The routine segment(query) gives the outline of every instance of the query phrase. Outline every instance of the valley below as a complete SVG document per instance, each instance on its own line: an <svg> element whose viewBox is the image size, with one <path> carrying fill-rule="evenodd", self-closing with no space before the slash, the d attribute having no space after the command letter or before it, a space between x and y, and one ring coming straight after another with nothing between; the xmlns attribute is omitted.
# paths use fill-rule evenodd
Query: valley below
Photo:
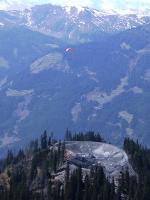
<svg viewBox="0 0 150 200"><path fill-rule="evenodd" d="M96 130L100 132L106 140L116 145L121 146L125 138L128 137L138 140L149 148L150 143L149 132L149 106L150 94L149 90L150 78L150 43L150 34L149 15L142 15L130 14L122 15L115 13L108 13L86 8L81 9L73 7L64 7L49 5L40 5L32 8L21 11L0 11L0 90L0 110L1 114L0 121L0 142L1 152L8 147L24 146L31 139L37 137L45 129L51 132L55 132L56 138L62 138L67 128L76 131ZM92 26L91 30L85 29ZM72 51L66 51L69 47ZM55 15L59 12L60 16Z"/></svg>

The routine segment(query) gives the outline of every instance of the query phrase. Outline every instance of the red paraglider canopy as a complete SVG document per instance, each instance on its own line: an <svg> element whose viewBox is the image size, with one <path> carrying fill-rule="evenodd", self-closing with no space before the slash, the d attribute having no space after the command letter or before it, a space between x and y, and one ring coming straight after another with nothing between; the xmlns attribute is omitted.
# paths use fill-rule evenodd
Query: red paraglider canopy
<svg viewBox="0 0 150 200"><path fill-rule="evenodd" d="M66 50L64 51L69 52L73 52L75 50L72 48L66 48Z"/></svg>

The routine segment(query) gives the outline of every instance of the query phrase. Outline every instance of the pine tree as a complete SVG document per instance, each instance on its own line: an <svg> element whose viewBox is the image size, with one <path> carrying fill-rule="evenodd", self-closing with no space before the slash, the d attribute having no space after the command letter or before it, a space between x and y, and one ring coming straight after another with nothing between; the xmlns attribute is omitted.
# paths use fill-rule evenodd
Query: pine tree
<svg viewBox="0 0 150 200"><path fill-rule="evenodd" d="M81 167L79 167L76 172L77 174L77 187L76 196L76 200L82 200L82 188L83 190L82 185L83 187L82 182L82 171Z"/></svg>
<svg viewBox="0 0 150 200"><path fill-rule="evenodd" d="M48 145L47 136L47 134L46 129L41 137L41 149L45 149L43 150L47 149Z"/></svg>
<svg viewBox="0 0 150 200"><path fill-rule="evenodd" d="M64 188L64 200L69 200L69 184L70 174L69 163L67 163L67 166L65 171L65 175Z"/></svg>

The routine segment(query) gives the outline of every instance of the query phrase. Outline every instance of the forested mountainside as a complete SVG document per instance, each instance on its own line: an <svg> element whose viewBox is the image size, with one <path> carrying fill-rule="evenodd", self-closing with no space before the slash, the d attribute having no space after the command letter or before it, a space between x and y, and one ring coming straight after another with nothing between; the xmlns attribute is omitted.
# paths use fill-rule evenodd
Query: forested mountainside
<svg viewBox="0 0 150 200"><path fill-rule="evenodd" d="M149 121L149 104L150 96L149 92L150 76L150 18L148 14L141 15L133 14L121 15L117 13L108 13L89 8L65 7L50 5L41 5L20 11L0 11L0 102L0 153L2 156L7 146L15 148L19 145L24 146L32 139L38 137L42 131L44 126L49 131L54 131L59 139L64 137L62 135L67 127L74 131L100 130L105 139L116 145L122 145L125 137L130 137L134 139L138 139L143 145L150 146ZM73 51L66 51L69 47Z"/></svg>
<svg viewBox="0 0 150 200"><path fill-rule="evenodd" d="M32 141L29 147L25 150L20 150L16 155L9 151L7 157L0 162L1 169L0 176L0 199L3 200L80 200L150 200L150 150L142 147L139 143L129 139L125 139L124 144L124 151L103 141L100 135L93 132L88 132L85 134L81 133L73 135L68 131L67 132L65 141L57 141L47 135L46 130L39 140ZM110 160L109 166L115 165L113 164L119 160L115 160L122 154L122 161L120 157L119 158L121 165L118 175L108 176L108 166L104 166L103 160ZM97 164L92 162L93 160L97 160ZM127 159L125 163L123 158ZM104 148L106 152L102 152ZM107 145L107 152L105 148ZM71 141L67 141L68 138Z"/></svg>
<svg viewBox="0 0 150 200"><path fill-rule="evenodd" d="M92 129L93 130L100 130L105 139L115 144L119 145L123 142L124 138L129 136L136 139L138 138L141 143L148 146L150 145L149 134L149 85L150 81L149 70L150 59L149 58L149 43L150 39L149 26L147 25L113 35L100 42L94 42L73 46L74 52L68 52L64 51L70 46L50 37L27 29L23 27L4 28L0 29L0 94L0 110L1 114L0 127L0 146L1 153L7 145L14 145L26 143L41 133L42 127L46 127L47 130L56 132L58 138L63 136L59 133L65 132L66 127L76 131Z"/></svg>

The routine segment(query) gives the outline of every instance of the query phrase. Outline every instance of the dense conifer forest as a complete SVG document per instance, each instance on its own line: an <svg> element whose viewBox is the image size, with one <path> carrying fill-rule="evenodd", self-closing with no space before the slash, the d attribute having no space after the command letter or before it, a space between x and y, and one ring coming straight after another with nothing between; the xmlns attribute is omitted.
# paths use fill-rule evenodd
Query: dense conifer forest
<svg viewBox="0 0 150 200"><path fill-rule="evenodd" d="M143 147L138 143L128 138L124 140L124 149L128 155L132 166L136 173L134 176L130 176L128 170L121 172L118 180L111 179L111 180L106 177L104 170L101 166L92 166L89 174L84 175L81 167L79 167L72 172L70 171L68 162L64 170L64 181L63 182L54 179L55 173L58 173L65 160L65 144L66 140L79 141L89 141L104 142L100 135L91 131L86 133L78 133L72 134L68 129L66 132L66 139L63 141L57 141L48 136L46 131L42 134L40 139L32 141L27 150L19 150L16 156L12 151L8 152L6 159L1 161L0 184L0 200L150 200L150 150Z"/></svg>

